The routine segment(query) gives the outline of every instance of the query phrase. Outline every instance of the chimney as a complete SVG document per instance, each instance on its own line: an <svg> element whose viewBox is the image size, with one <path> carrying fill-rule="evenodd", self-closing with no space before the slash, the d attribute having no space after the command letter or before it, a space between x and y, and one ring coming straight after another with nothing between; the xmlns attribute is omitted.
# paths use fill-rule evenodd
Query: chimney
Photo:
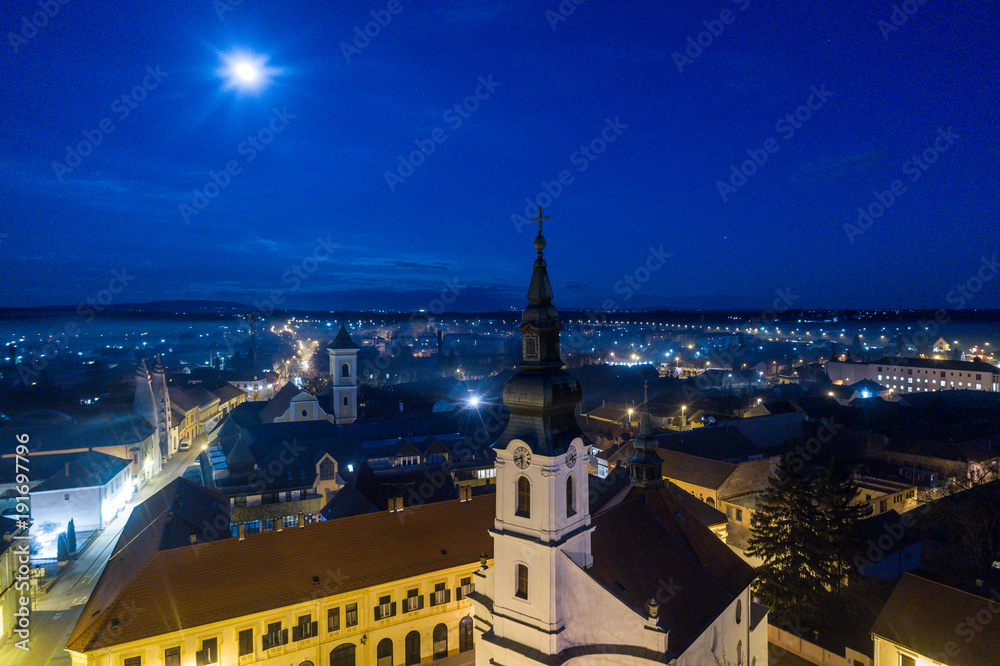
<svg viewBox="0 0 1000 666"><path fill-rule="evenodd" d="M459 488L459 498L460 502L467 502L471 500L471 486L465 485L460 485Z"/></svg>
<svg viewBox="0 0 1000 666"><path fill-rule="evenodd" d="M191 544L195 544L197 542L197 538L196 534L190 534L189 537L189 541Z"/></svg>
<svg viewBox="0 0 1000 666"><path fill-rule="evenodd" d="M304 515L305 514L302 511L298 512L298 526L299 528L303 528L305 524Z"/></svg>
<svg viewBox="0 0 1000 666"><path fill-rule="evenodd" d="M403 511L403 497L390 497L389 509L390 513L395 513Z"/></svg>
<svg viewBox="0 0 1000 666"><path fill-rule="evenodd" d="M243 542L245 539L245 524L241 522L238 526L238 537L240 542Z"/></svg>

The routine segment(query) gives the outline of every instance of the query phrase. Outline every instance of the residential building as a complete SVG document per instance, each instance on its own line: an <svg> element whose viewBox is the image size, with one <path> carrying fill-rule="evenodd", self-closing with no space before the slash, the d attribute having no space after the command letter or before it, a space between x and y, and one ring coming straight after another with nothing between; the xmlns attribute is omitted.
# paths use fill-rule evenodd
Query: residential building
<svg viewBox="0 0 1000 666"><path fill-rule="evenodd" d="M827 373L834 384L851 384L864 379L876 382L898 393L941 391L959 389L996 392L1000 391L1000 369L981 360L965 361L942 359L895 357L885 357L875 361L858 363L831 361L826 364Z"/></svg>
<svg viewBox="0 0 1000 666"><path fill-rule="evenodd" d="M400 513L378 512L271 532L163 550L143 539L119 543L66 645L74 666L158 666L212 664L323 665L424 663L471 652L474 646L470 600L474 573L493 558L489 530L494 524L495 507L492 494L462 502L452 501L405 509Z"/></svg>
<svg viewBox="0 0 1000 666"><path fill-rule="evenodd" d="M943 666L1000 666L1000 622L996 621L1000 599L1000 591L983 589L982 594L974 594L909 573L899 582L871 630L875 650L874 666L922 666L926 664L939 664Z"/></svg>
<svg viewBox="0 0 1000 666"><path fill-rule="evenodd" d="M33 488L30 494L32 521L39 527L53 522L56 526L55 533L65 531L67 525L72 518L77 533L106 528L131 499L133 488L129 461L103 453L90 451L65 464L64 469Z"/></svg>

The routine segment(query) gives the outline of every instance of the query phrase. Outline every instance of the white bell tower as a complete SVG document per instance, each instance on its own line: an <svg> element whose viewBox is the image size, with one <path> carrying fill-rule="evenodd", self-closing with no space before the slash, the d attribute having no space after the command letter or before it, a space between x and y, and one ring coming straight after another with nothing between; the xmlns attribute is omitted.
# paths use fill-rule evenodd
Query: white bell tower
<svg viewBox="0 0 1000 666"><path fill-rule="evenodd" d="M343 324L337 335L328 348L330 373L331 409L330 414L333 418L335 423L352 423L357 419L358 367L357 358L360 347L355 343Z"/></svg>
<svg viewBox="0 0 1000 666"><path fill-rule="evenodd" d="M578 381L563 370L559 349L559 321L543 256L545 240L541 233L542 214L539 208L539 233L534 242L537 254L521 326L523 355L519 370L504 386L503 399L511 414L506 430L495 444L497 477L496 516L494 530L494 566L483 574L492 603L492 626L484 632L477 649L477 665L540 663L526 656L536 651L544 655L557 655L562 647L559 639L568 619L560 589L567 577L566 567L588 568L593 564L589 507L586 445L573 414L583 394Z"/></svg>

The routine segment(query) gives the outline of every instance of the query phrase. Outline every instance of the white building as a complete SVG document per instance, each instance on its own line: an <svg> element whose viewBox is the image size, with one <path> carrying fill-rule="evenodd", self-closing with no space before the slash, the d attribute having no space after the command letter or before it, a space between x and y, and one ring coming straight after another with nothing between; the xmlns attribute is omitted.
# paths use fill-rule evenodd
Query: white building
<svg viewBox="0 0 1000 666"><path fill-rule="evenodd" d="M573 413L583 394L578 381L563 370L559 347L559 321L542 252L546 241L540 234L535 240L537 256L521 326L523 361L504 389L503 400L512 412L507 428L496 444L497 490L493 566L477 571L473 598L477 634L476 662L478 666L545 664L647 664L763 666L767 663L767 608L753 602L749 588L754 572L665 489L648 416L644 414L632 466L632 484L594 517L588 511L587 453L589 446L577 426Z"/></svg>
<svg viewBox="0 0 1000 666"><path fill-rule="evenodd" d="M337 335L328 348L330 373L330 415L334 423L353 423L357 418L357 396L358 390L357 373L358 369L357 358L360 347L352 340L346 328L342 325Z"/></svg>
<svg viewBox="0 0 1000 666"><path fill-rule="evenodd" d="M876 361L864 363L829 361L826 365L827 374L834 384L853 384L866 378L898 393L941 391L954 389L999 392L1000 388L1000 368L980 360L972 361L894 357L885 357Z"/></svg>
<svg viewBox="0 0 1000 666"><path fill-rule="evenodd" d="M49 533L54 534L65 531L71 518L77 532L86 532L105 528L127 504L133 492L133 487L129 460L95 451L80 454L73 462L67 462L62 470L32 489L30 496L31 519L34 525L43 529L46 524L54 523L57 527Z"/></svg>

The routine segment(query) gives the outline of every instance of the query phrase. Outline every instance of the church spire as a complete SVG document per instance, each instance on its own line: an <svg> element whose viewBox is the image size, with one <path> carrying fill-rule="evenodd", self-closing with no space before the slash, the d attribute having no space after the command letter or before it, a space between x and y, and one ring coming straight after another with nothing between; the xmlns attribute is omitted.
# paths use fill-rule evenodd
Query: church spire
<svg viewBox="0 0 1000 666"><path fill-rule="evenodd" d="M561 326L557 310L552 304L553 294L543 254L547 242L542 233L542 222L550 217L542 215L542 209L540 205L538 217L530 220L539 222L539 232L534 241L536 256L533 266L533 271L527 295L529 303L524 311L519 329L522 333L522 369L544 369L562 367L559 346L559 333Z"/></svg>
<svg viewBox="0 0 1000 666"><path fill-rule="evenodd" d="M644 384L644 396L638 436L633 442L636 453L630 460L631 478L632 485L638 488L651 488L663 486L662 469L662 461L657 452L657 444L652 432L651 420L648 411L648 380Z"/></svg>
<svg viewBox="0 0 1000 666"><path fill-rule="evenodd" d="M563 370L559 340L561 327L557 310L552 304L553 295L543 254L546 244L542 231L542 222L548 219L539 207L538 217L531 219L539 223L539 234L534 240L536 255L527 296L528 304L523 313L519 329L522 334L522 362L518 365L519 371L504 385L503 402L511 411L511 418L506 429L494 447L505 448L512 439L519 439L529 444L533 453L554 456L566 453L572 440L583 436L575 419L575 411L582 397L582 391L577 380Z"/></svg>

